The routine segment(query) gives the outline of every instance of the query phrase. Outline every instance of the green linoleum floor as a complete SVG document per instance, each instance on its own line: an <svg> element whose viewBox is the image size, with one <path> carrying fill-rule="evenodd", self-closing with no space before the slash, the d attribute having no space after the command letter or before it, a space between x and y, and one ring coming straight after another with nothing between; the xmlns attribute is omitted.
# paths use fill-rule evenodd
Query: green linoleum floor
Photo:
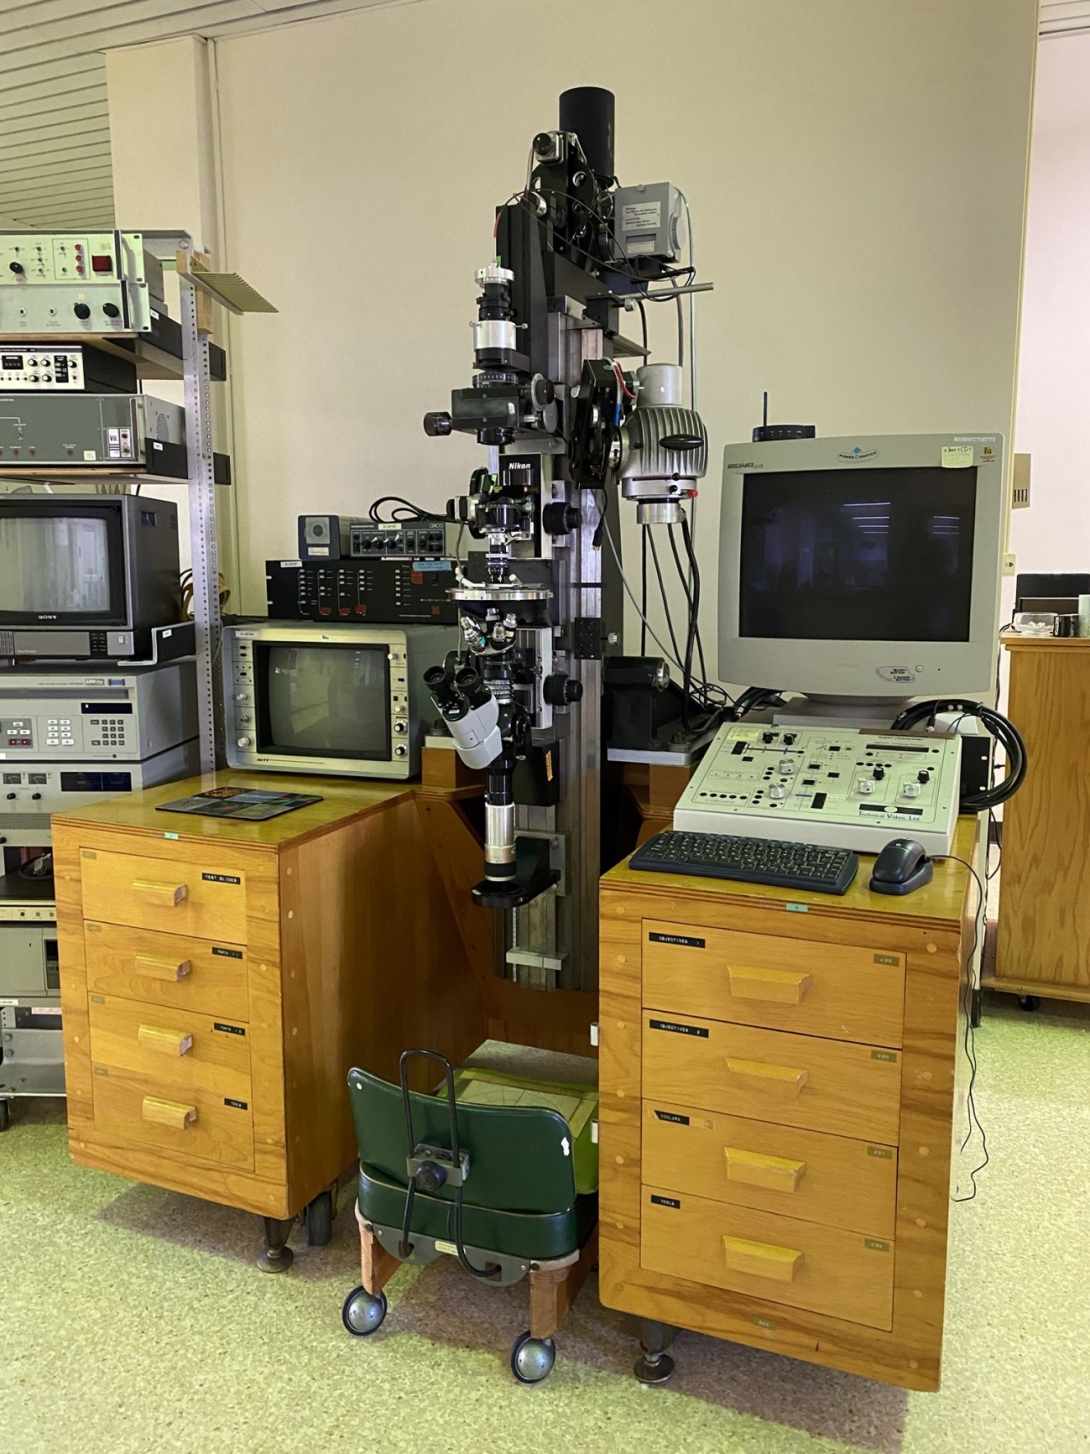
<svg viewBox="0 0 1090 1454"><path fill-rule="evenodd" d="M373 1340L351 1340L339 1323L342 1297L358 1280L358 1239L349 1199L342 1202L331 1247L300 1247L290 1275L266 1277L252 1265L260 1240L257 1218L70 1165L60 1102L19 1102L0 1145L0 1454L287 1454L320 1449L450 1454L633 1454L827 1454L848 1449L903 1454L1072 1454L1090 1450L1090 1231L1085 1190L1090 1159L1090 1014L1062 1007L1027 1016L1007 1001L989 1001L978 1037L978 1105L993 1156L974 1202L954 1207L943 1390L937 1395L913 1394L683 1332L674 1347L679 1369L668 1388L643 1391L630 1375L636 1347L627 1319L599 1306L592 1278L561 1332L556 1370L540 1388L515 1386L506 1366L510 1342L527 1324L525 1288L495 1290L475 1284L446 1259L422 1271L403 1269L391 1284L388 1322Z"/></svg>

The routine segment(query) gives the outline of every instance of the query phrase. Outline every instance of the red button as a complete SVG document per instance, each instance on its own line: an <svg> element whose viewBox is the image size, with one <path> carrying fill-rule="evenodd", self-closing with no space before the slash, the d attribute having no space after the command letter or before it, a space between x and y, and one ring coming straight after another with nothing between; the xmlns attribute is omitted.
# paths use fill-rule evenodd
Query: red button
<svg viewBox="0 0 1090 1454"><path fill-rule="evenodd" d="M92 255L91 260L92 268L95 273L108 273L112 271L113 261L109 255Z"/></svg>

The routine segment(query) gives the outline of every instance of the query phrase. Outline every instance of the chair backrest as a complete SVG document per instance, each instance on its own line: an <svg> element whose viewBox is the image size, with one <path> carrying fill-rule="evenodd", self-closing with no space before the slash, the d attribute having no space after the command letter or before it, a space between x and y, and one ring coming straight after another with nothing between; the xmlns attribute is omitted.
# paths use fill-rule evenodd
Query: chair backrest
<svg viewBox="0 0 1090 1454"><path fill-rule="evenodd" d="M522 1213L546 1214L566 1211L576 1199L572 1135L562 1116L552 1109L459 1104L457 1110L460 1149L469 1154L470 1168L463 1195L464 1204ZM407 1184L405 1124L401 1088L354 1067L348 1078L361 1164L403 1185ZM449 1111L445 1096L429 1096L410 1092L415 1141L450 1148ZM444 1186L439 1196L452 1201L454 1191Z"/></svg>

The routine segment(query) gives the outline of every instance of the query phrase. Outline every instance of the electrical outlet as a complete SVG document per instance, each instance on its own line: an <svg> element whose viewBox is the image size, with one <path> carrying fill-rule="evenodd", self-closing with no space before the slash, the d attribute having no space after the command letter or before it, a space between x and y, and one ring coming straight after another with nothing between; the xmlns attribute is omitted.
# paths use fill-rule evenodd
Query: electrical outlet
<svg viewBox="0 0 1090 1454"><path fill-rule="evenodd" d="M1007 552L1003 554L1002 563L1002 573L1004 577L1013 577L1016 573L1016 557L1014 552Z"/></svg>

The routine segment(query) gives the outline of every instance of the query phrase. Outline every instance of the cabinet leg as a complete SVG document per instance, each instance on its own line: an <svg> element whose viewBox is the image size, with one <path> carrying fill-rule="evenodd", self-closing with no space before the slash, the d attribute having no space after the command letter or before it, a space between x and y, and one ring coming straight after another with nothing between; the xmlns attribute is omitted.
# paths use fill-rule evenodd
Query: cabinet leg
<svg viewBox="0 0 1090 1454"><path fill-rule="evenodd" d="M264 1231L265 1247L257 1259L257 1266L267 1273L280 1273L285 1271L291 1266L295 1255L286 1243L294 1222L294 1217L284 1220L268 1217L262 1218Z"/></svg>
<svg viewBox="0 0 1090 1454"><path fill-rule="evenodd" d="M675 1362L665 1351L675 1339L678 1329L654 1320L638 1319L641 1355L634 1366L634 1374L643 1385L658 1385L667 1382L675 1370Z"/></svg>

